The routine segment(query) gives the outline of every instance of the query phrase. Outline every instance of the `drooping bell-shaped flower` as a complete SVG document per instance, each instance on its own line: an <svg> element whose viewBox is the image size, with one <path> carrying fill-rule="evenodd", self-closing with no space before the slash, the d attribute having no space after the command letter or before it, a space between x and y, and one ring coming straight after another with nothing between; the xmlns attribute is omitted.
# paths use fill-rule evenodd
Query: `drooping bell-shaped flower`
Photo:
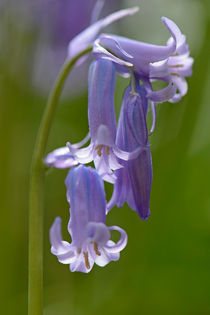
<svg viewBox="0 0 210 315"><path fill-rule="evenodd" d="M88 102L88 113L89 129L91 140L89 147L72 151L70 146L70 150L80 163L88 163L93 159L97 170L104 180L113 183L116 178L112 171L120 168L123 166L118 162L118 158L125 160L131 159L137 157L140 151L140 148L135 148L134 152L127 152L121 149L115 144L116 136L116 123L114 102L115 84L115 67L111 61L104 59L98 59L91 64L89 73Z"/></svg>
<svg viewBox="0 0 210 315"><path fill-rule="evenodd" d="M110 262L118 260L120 256L120 251L124 249L127 243L127 235L125 231L116 226L106 227L106 203L103 183L99 175L93 168L81 165L71 169L66 179L67 195L67 199L70 205L70 220L68 226L68 231L71 236L72 242L70 243L62 240L61 231L61 219L57 216L50 230L51 252L56 255L59 261L64 264L70 264L70 270L88 273L92 268L94 263L100 266L104 266ZM116 243L110 240L110 231L114 230L117 231L121 234L120 240Z"/></svg>
<svg viewBox="0 0 210 315"><path fill-rule="evenodd" d="M121 63L123 61L133 65L135 71L145 83L147 90L147 97L152 101L161 103L168 100L174 102L179 100L187 91L187 85L184 78L191 75L193 59L189 57L189 50L186 41L186 37L181 32L175 23L164 16L162 20L165 25L168 29L171 35L166 46L153 45L119 36L102 34L95 42L94 48L94 52L97 57L110 59L116 63L116 69L123 74L129 74L129 69ZM167 87L159 91L153 91L151 84L150 85L151 80L158 80L156 79L168 82L169 83ZM178 89L179 93L175 93Z"/></svg>
<svg viewBox="0 0 210 315"><path fill-rule="evenodd" d="M152 167L150 147L149 145L146 118L148 103L144 86L140 86L136 85L136 92L132 91L131 87L128 87L125 91L118 124L116 144L122 149L127 151L131 151L140 146L144 148L137 158L126 162L121 162L124 167L115 172L117 179L114 185L114 189L112 197L108 205L108 210L112 208L115 204L119 207L123 206L124 202L127 202L132 209L137 211L140 217L145 220L149 217L150 211L149 207L151 186L152 182Z"/></svg>
<svg viewBox="0 0 210 315"><path fill-rule="evenodd" d="M94 161L97 170L104 180L113 183L117 180L113 171L122 167L122 165L118 162L118 158L124 160L128 160L137 157L141 149L140 147L135 149L133 152L129 152L122 150L115 144L116 136L116 123L114 103L115 83L115 78L116 74L114 65L111 61L104 59L98 59L91 64L89 72L88 83L88 116L90 137L91 139L89 146L84 148L80 148L88 139L87 137L78 144L72 145L69 142L67 148L58 149L49 154L45 160L45 163L49 166L53 166L59 168L71 167L77 163L85 164Z"/></svg>

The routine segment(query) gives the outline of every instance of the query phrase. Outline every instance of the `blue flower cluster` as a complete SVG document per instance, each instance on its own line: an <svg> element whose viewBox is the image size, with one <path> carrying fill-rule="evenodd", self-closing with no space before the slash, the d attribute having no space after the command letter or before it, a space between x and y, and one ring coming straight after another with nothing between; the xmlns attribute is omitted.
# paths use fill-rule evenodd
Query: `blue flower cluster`
<svg viewBox="0 0 210 315"><path fill-rule="evenodd" d="M138 9L132 8L114 13L107 17L96 22L74 38L69 45L68 52L70 59L92 44L92 54L93 60L89 68L88 87L88 110L89 132L85 138L80 143L74 144L68 142L66 146L49 153L45 160L45 164L49 167L64 168L71 168L66 178L67 198L70 205L70 218L68 229L72 240L71 244L61 239L61 218L56 218L50 230L51 250L61 263L70 264L70 271L89 272L95 263L102 267L108 263L119 259L120 251L127 245L127 233L117 226L106 227L106 214L116 205L121 208L126 201L130 208L136 211L142 220L147 220L150 214L150 209L149 205L152 180L152 163L150 146L148 136L154 131L156 119L156 104L166 101L177 102L187 91L186 77L191 75L193 60L189 55L189 51L185 36L181 32L175 23L165 17L161 19L171 34L166 46L157 46L114 35L106 34L98 35L102 28L118 19L135 13ZM116 73L126 77L130 77L130 85L125 89L118 122L116 122L114 101ZM107 204L106 200L103 181L113 184L113 194L111 199ZM147 122L148 105L152 106L153 122L151 129L148 133ZM166 82L167 86L161 90L153 91L152 82L158 80ZM117 230L120 234L120 240L115 244L110 238L110 230ZM93 161L96 168L84 166ZM77 64L77 66L84 61L84 56ZM90 144L86 147L83 146L90 140Z"/></svg>

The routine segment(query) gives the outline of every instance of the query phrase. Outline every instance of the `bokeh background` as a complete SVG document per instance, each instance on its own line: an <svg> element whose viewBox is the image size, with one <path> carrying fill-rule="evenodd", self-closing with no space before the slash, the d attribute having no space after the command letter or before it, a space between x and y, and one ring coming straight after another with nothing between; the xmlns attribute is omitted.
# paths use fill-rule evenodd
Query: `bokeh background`
<svg viewBox="0 0 210 315"><path fill-rule="evenodd" d="M187 36L192 55L195 59L193 75L188 81L190 90L179 104L166 103L158 105L158 117L155 133L151 137L154 176L151 197L151 216L147 222L141 221L135 212L125 206L121 209L114 208L107 217L108 225L115 224L124 228L128 232L129 241L118 262L114 262L103 268L95 266L90 274L70 273L66 265L59 264L56 258L50 254L49 229L55 217L59 215L63 221L63 235L67 239L66 227L69 218L68 205L66 201L64 181L67 171L53 170L47 174L45 195L44 284L44 302L46 315L145 314L210 314L210 140L210 0L139 0L133 1L107 0L102 16L116 9L139 5L141 9L139 13L116 23L106 30L156 44L165 44L169 34L160 21L161 16L166 16L174 20ZM36 135L49 90L61 65L65 58L68 41L78 32L88 25L94 0L0 0L0 134L1 152L0 175L0 196L1 218L0 223L1 257L0 314L23 315L27 314L28 231L28 198L30 163ZM87 133L87 63L83 68L75 70L70 76L58 108L49 140L48 151L64 145L67 140L78 141ZM118 78L116 97L116 110L119 111L123 89L128 84L127 80ZM107 196L111 195L111 188L107 186Z"/></svg>

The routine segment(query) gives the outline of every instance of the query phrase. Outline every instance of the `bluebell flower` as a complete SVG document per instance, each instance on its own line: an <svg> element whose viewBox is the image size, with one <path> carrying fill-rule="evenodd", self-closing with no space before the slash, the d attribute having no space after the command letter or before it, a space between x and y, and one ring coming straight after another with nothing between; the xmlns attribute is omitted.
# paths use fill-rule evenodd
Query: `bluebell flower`
<svg viewBox="0 0 210 315"><path fill-rule="evenodd" d="M140 147L131 152L128 152L121 149L115 144L116 136L116 123L114 103L115 83L115 67L111 61L104 59L98 59L92 63L90 67L88 80L89 84L88 91L88 118L91 142L88 147L80 148L78 144L74 145L68 144L68 148L57 149L48 155L45 161L47 165L62 168L74 166L74 163L81 163L85 164L94 161L97 170L104 180L113 183L117 180L113 171L122 167L122 165L118 162L118 158L124 160L128 160L137 157L141 149ZM80 143L83 143L87 140L85 139Z"/></svg>
<svg viewBox="0 0 210 315"><path fill-rule="evenodd" d="M184 78L191 75L193 60L189 55L188 45L186 43L186 37L181 32L176 24L168 18L164 17L161 19L171 34L166 46L153 45L119 36L103 34L95 41L94 49L93 51L97 57L110 59L116 63L118 71L122 74L129 75L129 71L127 67L123 66L122 61L127 62L133 65L135 71L144 82L147 89L147 96L151 101L160 103L168 100L172 102L179 101L182 96L186 94L187 90L187 84ZM168 82L168 87L158 91L153 91L151 81L155 80L160 80Z"/></svg>
<svg viewBox="0 0 210 315"><path fill-rule="evenodd" d="M125 91L118 124L116 143L122 149L128 151L132 151L140 146L144 148L137 158L126 162L122 162L124 167L115 172L117 179L114 185L114 189L112 197L108 205L108 211L116 204L119 208L123 206L124 202L127 202L132 209L137 211L140 217L145 220L149 217L150 211L149 205L152 180L152 165L150 147L149 143L146 119L148 104L148 100L146 96L146 91L144 85L140 86L137 81L135 93L130 86Z"/></svg>
<svg viewBox="0 0 210 315"><path fill-rule="evenodd" d="M67 195L67 199L70 205L70 220L68 226L68 231L71 236L72 242L70 243L62 240L61 229L61 219L57 216L50 230L51 251L58 259L62 264L70 264L70 270L88 273L92 268L95 263L100 266L104 266L110 262L118 260L120 256L120 251L124 249L127 243L127 235L125 231L116 226L106 227L106 201L103 183L100 177L93 168L81 165L71 169L66 179ZM110 231L114 230L120 233L120 240L116 243L110 240Z"/></svg>

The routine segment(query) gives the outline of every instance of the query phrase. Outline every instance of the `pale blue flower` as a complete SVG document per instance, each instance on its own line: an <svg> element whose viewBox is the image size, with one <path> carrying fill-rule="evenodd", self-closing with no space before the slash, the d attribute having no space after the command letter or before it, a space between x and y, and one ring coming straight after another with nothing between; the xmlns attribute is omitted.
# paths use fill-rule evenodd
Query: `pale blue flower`
<svg viewBox="0 0 210 315"><path fill-rule="evenodd" d="M115 67L111 61L104 59L98 59L91 64L89 72L88 85L88 118L91 142L88 147L82 148L78 144L74 145L68 143L68 147L55 150L47 156L45 163L49 166L53 166L59 168L67 168L79 163L85 164L94 161L97 170L104 180L113 183L117 180L113 171L122 167L122 165L118 162L118 158L125 160L133 159L137 157L141 149L140 147L136 148L133 152L128 152L121 149L115 144L116 136L116 123L114 103L115 83ZM86 137L81 143L83 144L87 139Z"/></svg>
<svg viewBox="0 0 210 315"><path fill-rule="evenodd" d="M152 180L152 165L150 147L148 139L148 134L146 121L146 117L148 105L148 100L146 96L145 86L140 86L137 79L136 92L132 91L130 85L125 91L118 124L116 144L122 149L128 151L132 151L141 145L142 151L135 159L125 162L121 162L124 167L115 172L117 179L114 185L114 189L112 197L108 205L108 210L112 208L115 204L119 207L123 206L124 202L127 202L132 209L137 211L140 217L145 220L149 217L150 211L149 205Z"/></svg>
<svg viewBox="0 0 210 315"><path fill-rule="evenodd" d="M127 243L127 235L125 231L116 226L106 227L106 201L103 183L99 175L93 168L81 165L71 169L66 179L67 195L67 199L70 205L70 220L68 226L68 231L71 237L72 241L71 243L62 240L61 229L61 219L57 216L50 230L51 251L58 259L62 264L70 264L70 270L88 273L92 268L94 263L100 266L104 266L110 262L118 260L120 256L120 251L124 249ZM114 230L120 232L120 240L116 243L110 240L110 231Z"/></svg>

